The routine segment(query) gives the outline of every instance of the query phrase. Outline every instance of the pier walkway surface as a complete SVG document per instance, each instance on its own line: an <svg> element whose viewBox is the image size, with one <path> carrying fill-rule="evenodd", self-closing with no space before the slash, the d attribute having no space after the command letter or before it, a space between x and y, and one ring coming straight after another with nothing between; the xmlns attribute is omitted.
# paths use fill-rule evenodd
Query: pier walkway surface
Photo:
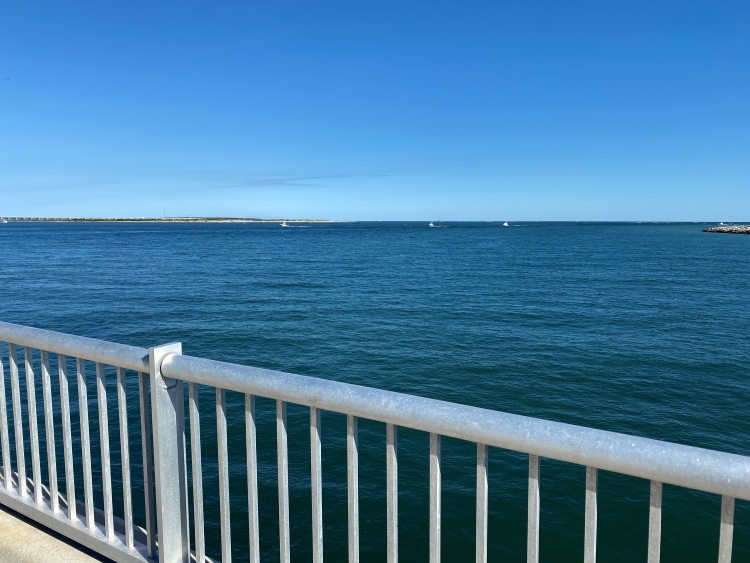
<svg viewBox="0 0 750 563"><path fill-rule="evenodd" d="M19 514L0 505L0 563L47 563L51 562L62 563L105 563L111 561L88 550L76 543L72 542L42 526L38 525Z"/></svg>

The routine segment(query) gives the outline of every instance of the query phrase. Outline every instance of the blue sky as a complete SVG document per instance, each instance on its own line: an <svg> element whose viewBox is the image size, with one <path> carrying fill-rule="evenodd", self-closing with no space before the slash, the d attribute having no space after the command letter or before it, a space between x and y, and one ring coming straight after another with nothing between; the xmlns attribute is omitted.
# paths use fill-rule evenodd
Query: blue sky
<svg viewBox="0 0 750 563"><path fill-rule="evenodd" d="M379 220L748 220L750 216L750 1L491 2L389 1L131 2L5 2L0 5L0 215L158 216L163 215L291 217Z"/></svg>

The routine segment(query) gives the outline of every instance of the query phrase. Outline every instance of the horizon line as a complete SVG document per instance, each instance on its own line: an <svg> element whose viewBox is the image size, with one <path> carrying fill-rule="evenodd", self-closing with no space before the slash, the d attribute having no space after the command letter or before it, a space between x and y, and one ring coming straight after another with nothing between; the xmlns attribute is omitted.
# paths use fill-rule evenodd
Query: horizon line
<svg viewBox="0 0 750 563"><path fill-rule="evenodd" d="M269 218L214 216L132 217L82 216L0 216L0 222L169 222L212 222L259 223L292 222L341 223L374 223L378 222L407 223L419 223L429 221L426 219L376 219L360 220L356 219L344 220L309 218ZM437 222L456 223L493 223L497 222L528 223L620 223L653 224L685 223L690 224L705 224L714 223L726 225L748 223L744 221L711 221L703 220L699 221L679 220L608 220L588 219L584 220L566 219L542 220L535 219L515 220L493 219L489 220L475 219L449 220Z"/></svg>

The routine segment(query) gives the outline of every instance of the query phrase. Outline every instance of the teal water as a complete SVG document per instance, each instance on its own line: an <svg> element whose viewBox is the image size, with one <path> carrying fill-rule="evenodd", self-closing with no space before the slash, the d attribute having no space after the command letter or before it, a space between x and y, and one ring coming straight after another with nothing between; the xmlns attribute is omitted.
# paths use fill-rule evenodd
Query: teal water
<svg viewBox="0 0 750 563"><path fill-rule="evenodd" d="M750 237L701 233L701 224L523 223L505 228L499 223L446 223L444 228L427 229L426 223L345 223L281 228L276 224L0 224L0 300L1 320L142 346L181 340L184 353L377 387L559 421L750 455ZM545 561L581 561L583 551L584 467L542 460L541 558ZM645 561L648 511L647 481L600 472L599 561ZM490 449L490 561L525 561L527 456ZM716 496L664 486L663 562L716 560L720 501ZM474 552L475 445L443 439L443 560L472 560ZM403 429L400 433L400 556L403 561L427 561L428 534L428 435ZM385 561L385 437L382 423L360 422L361 561ZM323 413L324 533L326 559L346 560L345 417ZM292 560L311 560L309 411L293 404L289 409ZM258 399L258 445L262 560L278 559L274 402ZM228 393L234 560L248 560L242 398ZM208 555L220 557L213 392L204 388L201 399ZM750 558L750 506L737 501L734 561ZM130 420L137 520L142 521L138 417L134 410ZM98 448L93 367L88 368L94 453ZM110 425L114 463L119 463L117 425ZM110 413L114 411L114 376L110 376ZM128 387L133 407L137 388L134 377ZM122 502L115 468L116 508Z"/></svg>

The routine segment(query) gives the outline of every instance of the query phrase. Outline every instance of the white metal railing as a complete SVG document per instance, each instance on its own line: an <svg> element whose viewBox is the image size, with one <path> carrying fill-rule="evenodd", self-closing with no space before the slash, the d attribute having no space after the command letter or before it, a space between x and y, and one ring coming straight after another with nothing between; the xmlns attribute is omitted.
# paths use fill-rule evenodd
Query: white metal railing
<svg viewBox="0 0 750 563"><path fill-rule="evenodd" d="M151 561L157 559L162 562L210 561L205 554L204 518L198 385L214 387L216 398L221 544L221 562L230 563L232 554L228 471L226 390L245 394L245 404L250 562L260 562L257 481L255 396L276 400L280 560L290 562L290 539L286 403L310 407L313 562L323 561L321 441L320 411L327 410L347 415L348 554L350 563L359 562L358 448L357 422L360 417L386 423L387 503L387 561L394 563L398 560L398 463L397 430L399 426L425 431L430 434L430 563L440 561L441 511L441 435L477 443L476 532L476 561L487 561L488 525L487 447L492 446L529 454L527 562L539 563L540 456L586 466L584 561L596 561L597 517L597 475L599 468L651 480L648 547L648 563L657 563L660 558L662 482L722 495L718 562L729 563L731 559L735 497L750 501L750 457L736 455L504 413L371 388L181 355L180 343L143 349L0 322L0 341L7 342L16 447L16 473L11 468L4 372L0 389L0 420L3 466L0 502L118 562ZM125 386L127 369L138 372L146 511L146 529L133 526ZM116 366L124 507L121 520L113 515L109 452L105 365ZM95 508L93 502L85 371L87 361L95 362L102 468L103 511ZM75 500L66 356L76 359L81 426L81 455L84 477L84 504ZM49 354L57 354L67 497L58 493ZM49 489L41 481L34 375L33 349L38 349L42 381ZM24 433L16 346L23 345L27 395L27 421L32 457L32 479L27 479L24 455ZM194 546L190 545L185 419L189 420L193 498ZM184 382L188 388L188 414L184 413ZM150 442L153 438L153 480Z"/></svg>
<svg viewBox="0 0 750 563"><path fill-rule="evenodd" d="M153 467L151 447L151 415L149 405L149 367L147 350L96 340L0 322L0 340L7 343L7 354L0 363L0 432L3 466L0 502L50 528L118 562L152 561L156 558ZM126 397L126 369L137 373L140 399L141 437L143 456L146 526L145 530L133 525L129 440ZM120 434L124 512L122 518L115 518L113 511L105 366L115 366L117 377L118 420ZM95 365L96 386L102 469L103 506L98 510L94 505L88 402L87 362ZM57 366L64 466L65 496L59 494L53 402L52 363ZM48 477L48 489L42 482L35 377L41 375ZM69 381L77 378L81 452L74 452L70 415ZM14 473L10 452L6 395L6 364L10 381L16 461ZM24 421L19 376L18 345L23 347L22 371L25 377L27 417ZM76 500L74 463L80 463L83 475L84 502ZM32 480L26 477L25 445L27 425L32 462ZM75 368L71 371L69 358L74 361Z"/></svg>

